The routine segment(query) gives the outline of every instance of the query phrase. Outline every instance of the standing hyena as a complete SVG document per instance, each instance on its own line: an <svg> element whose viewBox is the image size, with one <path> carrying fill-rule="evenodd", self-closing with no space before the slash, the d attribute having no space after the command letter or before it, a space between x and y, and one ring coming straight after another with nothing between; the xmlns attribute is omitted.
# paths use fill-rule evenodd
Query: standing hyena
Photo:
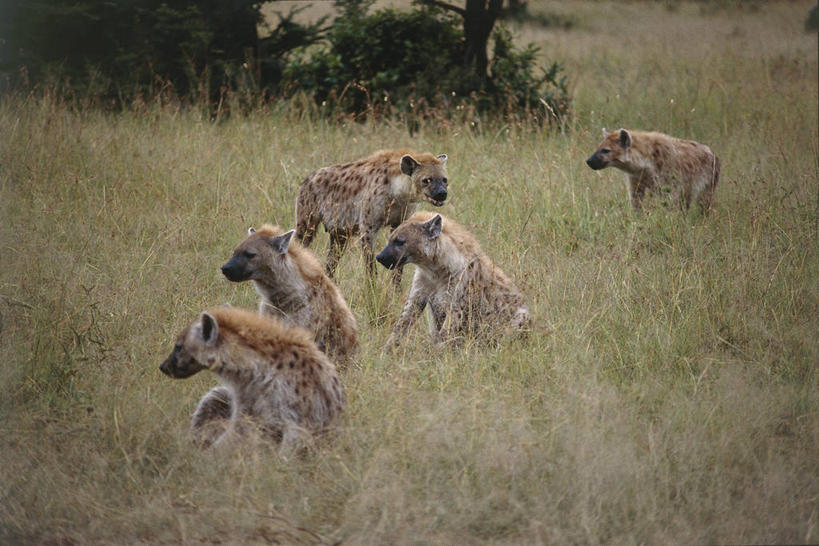
<svg viewBox="0 0 819 546"><path fill-rule="evenodd" d="M595 171L611 166L626 172L630 200L635 209L639 209L646 190L653 192L672 193L672 200L687 210L693 200L697 201L702 211L707 212L710 208L720 173L720 161L708 146L689 140L682 140L661 133L630 131L623 129L609 134L603 129L604 138L596 152L585 161Z"/></svg>
<svg viewBox="0 0 819 546"><path fill-rule="evenodd" d="M219 308L202 314L180 334L171 355L159 366L162 372L174 378L185 378L207 368L221 379L223 385L213 388L200 402L191 421L192 432L206 443L215 436L217 443L223 442L239 431L242 419L249 418L284 446L290 447L307 434L325 429L343 410L346 403L345 393L332 363L316 346L308 332L300 328L287 326L273 319L235 308Z"/></svg>
<svg viewBox="0 0 819 546"><path fill-rule="evenodd" d="M357 332L356 321L345 300L334 283L325 275L318 261L311 252L292 239L294 231L285 232L276 226L264 225L258 230L250 228L248 237L236 247L230 260L222 266L221 270L227 279L234 282L252 281L261 298L259 312L283 319L287 323L304 328L313 333L318 347L339 364L349 361L357 349Z"/></svg>
<svg viewBox="0 0 819 546"><path fill-rule="evenodd" d="M357 234L361 234L361 244L368 271L372 276L374 267L372 246L377 232L384 224L395 228L415 212L418 202L425 200L435 206L442 206L447 197L446 155L433 156L427 153L417 153L407 150L383 150L356 161L322 168L311 174L302 183L299 190L296 209L297 221L297 237L306 247L311 243L319 223L323 223L330 237L330 247L325 270L332 277L348 239ZM396 274L395 280L400 281L400 269Z"/></svg>
<svg viewBox="0 0 819 546"><path fill-rule="evenodd" d="M514 284L482 251L479 244L469 232L455 222L433 213L419 211L391 234L387 245L376 258L380 263L389 269L413 262L417 267L408 299L387 343L388 348L397 346L428 304L432 318L431 334L435 343L460 338L467 335L492 337L500 331L513 331L528 328L530 317L524 297Z"/></svg>

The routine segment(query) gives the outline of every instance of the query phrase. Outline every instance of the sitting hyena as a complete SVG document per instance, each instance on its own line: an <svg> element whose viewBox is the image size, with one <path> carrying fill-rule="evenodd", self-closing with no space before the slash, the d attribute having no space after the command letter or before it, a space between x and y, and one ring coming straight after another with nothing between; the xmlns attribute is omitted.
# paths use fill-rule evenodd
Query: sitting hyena
<svg viewBox="0 0 819 546"><path fill-rule="evenodd" d="M645 192L670 192L673 200L686 210L695 199L703 212L707 212L710 208L720 173L720 161L709 147L694 141L678 139L661 133L630 131L623 129L610 134L603 129L604 139L596 152L585 161L595 171L611 166L626 172L630 199L634 209L639 209Z"/></svg>
<svg viewBox="0 0 819 546"><path fill-rule="evenodd" d="M428 304L432 316L431 333L435 343L461 338L467 335L492 337L493 332L525 329L529 326L530 315L523 296L514 284L482 251L479 244L469 232L455 222L438 214L420 211L396 229L391 235L387 245L377 257L378 262L389 269L413 262L417 267L408 299L387 343L388 349L398 344Z"/></svg>
<svg viewBox="0 0 819 546"><path fill-rule="evenodd" d="M349 362L358 346L356 321L345 300L334 283L325 275L318 261L313 254L292 239L294 231L285 232L276 226L264 225L258 230L250 228L248 237L236 247L230 260L222 266L221 270L227 279L234 282L251 280L261 298L259 311L281 319L290 324L304 328L313 333L318 347L339 364Z"/></svg>
<svg viewBox="0 0 819 546"><path fill-rule="evenodd" d="M332 276L349 237L359 234L368 272L373 273L373 244L377 231L385 225L395 228L415 212L418 202L425 200L436 206L442 206L447 197L448 180L445 165L447 156L412 152L408 150L382 150L360 160L322 168L308 176L301 184L297 200L297 237L306 247L311 243L319 223L323 223L330 237L330 246L326 266L327 274ZM395 280L400 281L400 269L396 274Z"/></svg>
<svg viewBox="0 0 819 546"><path fill-rule="evenodd" d="M211 390L200 402L194 414L191 425L192 432L208 445L210 436L216 431L216 443L223 442L237 432L242 419L249 418L284 446L293 446L304 435L324 429L342 412L347 401L334 366L316 346L308 332L300 328L287 326L273 319L243 310L227 307L204 312L181 333L171 354L159 367L162 372L174 378L186 378L206 368L221 378L222 385Z"/></svg>

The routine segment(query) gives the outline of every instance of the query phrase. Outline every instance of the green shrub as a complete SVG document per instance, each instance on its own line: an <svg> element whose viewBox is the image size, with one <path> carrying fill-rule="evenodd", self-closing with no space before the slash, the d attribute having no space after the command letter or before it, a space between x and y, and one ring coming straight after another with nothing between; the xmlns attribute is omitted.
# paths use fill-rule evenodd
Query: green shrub
<svg viewBox="0 0 819 546"><path fill-rule="evenodd" d="M308 93L329 113L389 115L395 113L429 115L447 111L451 114L466 106L481 113L513 115L529 115L540 120L561 121L571 109L561 64L553 64L540 76L535 75L537 48L531 45L521 49L513 45L511 33L501 26L494 32L494 52L488 76L483 82L474 77L470 68L464 66L464 38L458 18L430 7L420 6L407 13L386 8L368 14L366 8L356 3L335 20L322 45L312 50L304 49L295 54L285 68L283 81L290 89Z"/></svg>

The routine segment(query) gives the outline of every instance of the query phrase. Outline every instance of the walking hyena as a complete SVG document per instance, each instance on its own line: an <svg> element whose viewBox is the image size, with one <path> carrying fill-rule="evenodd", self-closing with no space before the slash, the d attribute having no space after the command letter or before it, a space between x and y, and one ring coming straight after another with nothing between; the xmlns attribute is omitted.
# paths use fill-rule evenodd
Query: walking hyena
<svg viewBox="0 0 819 546"><path fill-rule="evenodd" d="M162 372L174 378L186 378L206 368L221 378L222 385L211 390L200 402L192 419L191 428L193 433L208 443L207 434L218 430L217 444L222 442L238 431L241 419L249 418L261 426L262 430L286 446L292 446L304 435L324 429L342 412L346 403L345 393L332 363L316 346L308 332L300 328L287 326L273 319L235 308L218 308L201 314L195 321L182 331L171 354L159 367Z"/></svg>
<svg viewBox="0 0 819 546"><path fill-rule="evenodd" d="M468 335L491 336L499 330L519 330L529 326L530 315L523 296L511 280L482 251L479 244L469 232L452 220L430 212L419 212L393 231L386 247L377 255L378 262L389 269L413 262L417 267L408 299L387 343L388 348L397 345L428 304L432 316L431 333L435 344Z"/></svg>
<svg viewBox="0 0 819 546"><path fill-rule="evenodd" d="M630 131L623 129L610 134L603 129L604 138L597 151L585 161L595 171L611 166L626 172L630 200L635 209L639 209L645 192L672 193L672 201L687 209L693 200L697 201L702 211L707 212L710 208L720 173L720 161L708 146L689 140L682 140L661 133Z"/></svg>
<svg viewBox="0 0 819 546"><path fill-rule="evenodd" d="M446 155L433 156L427 153L417 153L407 150L380 150L363 159L322 168L311 174L302 182L298 194L296 210L297 220L297 237L306 247L311 243L319 223L323 223L330 237L330 247L326 264L327 274L332 276L349 237L359 234L368 272L372 275L374 271L373 244L377 231L385 225L395 228L415 212L418 202L425 200L435 206L442 206L448 195L447 186ZM395 281L400 281L400 268L396 273Z"/></svg>
<svg viewBox="0 0 819 546"><path fill-rule="evenodd" d="M334 283L325 275L318 261L312 253L293 240L294 230L286 232L275 226L265 225L258 230L250 228L247 238L236 247L231 258L220 268L226 278L232 282L252 281L261 298L259 312L282 319L287 323L304 328L313 333L318 347L339 364L349 361L358 347L356 321L345 300Z"/></svg>

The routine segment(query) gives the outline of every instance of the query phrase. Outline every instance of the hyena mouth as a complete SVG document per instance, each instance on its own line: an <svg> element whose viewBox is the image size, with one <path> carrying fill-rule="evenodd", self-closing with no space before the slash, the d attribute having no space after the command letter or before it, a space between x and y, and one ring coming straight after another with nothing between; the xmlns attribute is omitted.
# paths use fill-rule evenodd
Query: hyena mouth
<svg viewBox="0 0 819 546"><path fill-rule="evenodd" d="M428 202L437 207L440 207L444 205L445 201L443 200L437 200L432 198L428 196L425 196L425 198Z"/></svg>

